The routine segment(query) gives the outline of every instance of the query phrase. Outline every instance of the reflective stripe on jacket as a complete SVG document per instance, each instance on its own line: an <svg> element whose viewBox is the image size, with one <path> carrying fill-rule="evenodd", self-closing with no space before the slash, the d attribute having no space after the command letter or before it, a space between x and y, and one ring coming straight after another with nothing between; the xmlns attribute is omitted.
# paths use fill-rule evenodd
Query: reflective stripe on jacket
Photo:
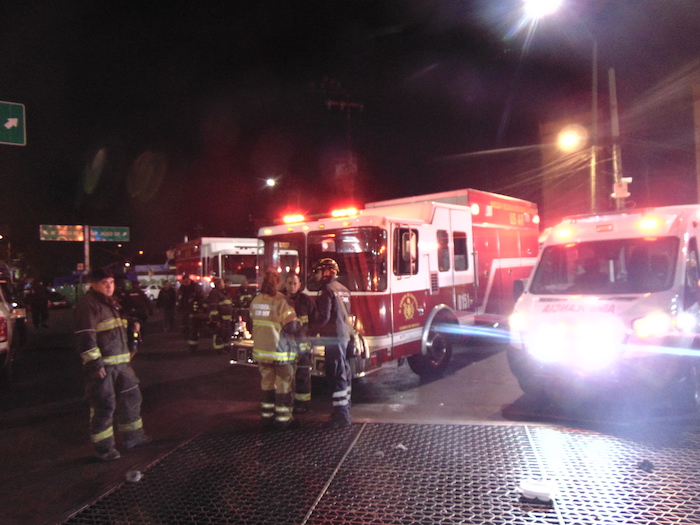
<svg viewBox="0 0 700 525"><path fill-rule="evenodd" d="M91 288L75 307L75 316L77 347L84 365L91 370L96 370L105 366L130 362L127 335L127 321L121 317L118 302Z"/></svg>
<svg viewBox="0 0 700 525"><path fill-rule="evenodd" d="M285 296L279 292L273 296L267 296L261 293L252 300L250 307L250 313L252 321L254 346L253 353L253 358L257 361L279 364L286 364L293 363L296 359L296 345L291 337L282 332L283 327L289 323L296 321L296 315L293 307L288 304Z"/></svg>

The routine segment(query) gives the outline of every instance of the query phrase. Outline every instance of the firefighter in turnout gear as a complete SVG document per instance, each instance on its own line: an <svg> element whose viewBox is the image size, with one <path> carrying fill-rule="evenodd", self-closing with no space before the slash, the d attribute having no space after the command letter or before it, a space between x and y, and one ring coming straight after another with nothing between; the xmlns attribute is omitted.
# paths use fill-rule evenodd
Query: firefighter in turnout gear
<svg viewBox="0 0 700 525"><path fill-rule="evenodd" d="M90 407L90 436L97 455L101 459L106 461L119 459L121 453L116 449L113 421L116 414L118 424L117 429L123 436L123 446L127 449L150 442L151 438L145 434L140 413L142 398L139 387L139 381L130 364L131 359L126 328L128 322L121 315L120 307L114 295L115 288L113 275L105 270L98 269L91 273L91 288L75 307L75 317L77 344L82 360L86 384L86 394Z"/></svg>
<svg viewBox="0 0 700 525"><path fill-rule="evenodd" d="M301 326L297 339L298 354L295 379L294 413L303 413L307 411L311 398L311 389L312 383L311 379L312 359L311 346L307 331L310 317L312 319L315 313L315 305L312 299L301 291L301 282L299 276L294 273L289 273L285 279L283 292L287 297L288 302L294 309Z"/></svg>
<svg viewBox="0 0 700 525"><path fill-rule="evenodd" d="M285 296L278 290L280 278L276 270L268 270L264 275L259 294L252 301L250 307L254 343L253 356L257 362L261 376L262 399L261 404L261 414L264 428L284 429L293 424L293 397L294 367L297 356L294 336L299 330L299 324L293 307L289 305Z"/></svg>
<svg viewBox="0 0 700 525"><path fill-rule="evenodd" d="M350 312L350 291L336 280L339 272L339 267L335 260L328 258L323 258L313 267L314 277L322 283L316 302L316 312L313 319L310 323L310 334L319 334L321 343L325 346L325 373L332 395L332 404L331 425L340 427L351 425L350 413L351 381L352 377L346 353L347 346L351 335L349 316Z"/></svg>
<svg viewBox="0 0 700 525"><path fill-rule="evenodd" d="M224 282L220 277L214 280L214 286L207 299L209 310L209 324L212 328L214 332L213 339L213 347L220 354L229 343L233 332L233 302Z"/></svg>
<svg viewBox="0 0 700 525"><path fill-rule="evenodd" d="M200 285L192 280L188 274L182 275L181 285L178 291L178 305L187 343L191 351L196 351L198 346L198 341L206 321L205 302L205 295Z"/></svg>

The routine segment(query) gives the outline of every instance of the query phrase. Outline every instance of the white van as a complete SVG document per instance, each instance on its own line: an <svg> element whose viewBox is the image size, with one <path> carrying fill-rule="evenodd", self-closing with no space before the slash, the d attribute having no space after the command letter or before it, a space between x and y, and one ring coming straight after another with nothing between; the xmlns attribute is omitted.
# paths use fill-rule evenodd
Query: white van
<svg viewBox="0 0 700 525"><path fill-rule="evenodd" d="M620 388L653 396L664 393L681 394L697 408L700 398L700 352L696 351L700 306L698 238L700 234L700 205L687 205L641 209L567 218L552 229L543 244L540 256L510 319L509 365L524 392L550 395L602 393Z"/></svg>

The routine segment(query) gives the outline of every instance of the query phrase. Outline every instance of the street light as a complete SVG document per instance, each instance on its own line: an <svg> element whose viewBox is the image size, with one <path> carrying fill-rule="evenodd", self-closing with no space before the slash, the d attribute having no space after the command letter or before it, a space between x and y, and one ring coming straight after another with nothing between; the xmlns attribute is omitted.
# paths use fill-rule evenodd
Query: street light
<svg viewBox="0 0 700 525"><path fill-rule="evenodd" d="M546 16L555 12L560 6L563 0L524 0L524 9L527 17L535 20Z"/></svg>
<svg viewBox="0 0 700 525"><path fill-rule="evenodd" d="M561 130L557 138L557 144L561 150L568 153L579 149L588 141L588 133L584 127L577 125L569 125Z"/></svg>

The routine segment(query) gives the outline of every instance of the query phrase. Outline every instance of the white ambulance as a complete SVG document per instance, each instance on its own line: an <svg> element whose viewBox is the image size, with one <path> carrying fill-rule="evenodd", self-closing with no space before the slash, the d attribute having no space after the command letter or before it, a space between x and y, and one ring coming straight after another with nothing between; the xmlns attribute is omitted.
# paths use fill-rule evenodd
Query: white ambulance
<svg viewBox="0 0 700 525"><path fill-rule="evenodd" d="M508 356L511 369L524 392L544 394L556 401L559 395L580 397L603 392L626 392L655 397L659 394L678 394L695 406L700 398L700 362L695 351L699 317L699 271L698 238L700 234L700 205L684 205L605 213L567 218L553 228L544 242L540 256L510 319L511 343Z"/></svg>

